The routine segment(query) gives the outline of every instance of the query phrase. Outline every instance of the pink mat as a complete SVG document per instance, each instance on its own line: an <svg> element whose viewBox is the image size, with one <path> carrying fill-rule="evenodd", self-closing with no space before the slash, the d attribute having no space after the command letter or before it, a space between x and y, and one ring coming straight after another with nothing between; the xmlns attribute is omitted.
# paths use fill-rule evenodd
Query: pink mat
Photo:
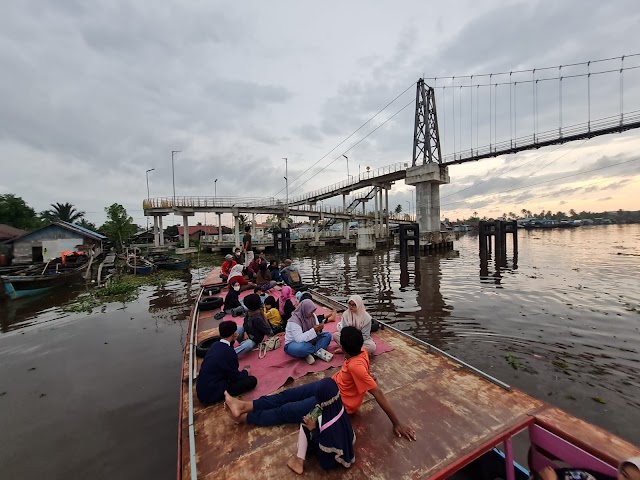
<svg viewBox="0 0 640 480"><path fill-rule="evenodd" d="M289 378L296 379L309 373L322 371L332 367L340 367L345 359L343 354L336 354L329 363L317 358L315 364L309 365L304 358L294 358L284 352L284 335L282 341L282 346L276 350L268 351L264 359L259 359L257 350L246 353L239 357L240 368L246 365L250 366L251 372L258 380L257 387L243 396L244 399L252 400L264 395L271 394L286 383ZM394 350L391 346L374 336L373 338L377 346L374 356ZM337 321L325 324L324 332L333 333L337 330ZM319 306L315 314L328 314L327 310ZM331 353L338 347L336 343L332 341L328 348ZM235 318L237 324L241 324L243 319Z"/></svg>

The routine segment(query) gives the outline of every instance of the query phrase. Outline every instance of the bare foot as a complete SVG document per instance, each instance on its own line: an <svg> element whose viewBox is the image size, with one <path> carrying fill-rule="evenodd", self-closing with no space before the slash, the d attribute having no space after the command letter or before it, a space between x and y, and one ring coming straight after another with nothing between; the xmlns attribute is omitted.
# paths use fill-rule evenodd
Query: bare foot
<svg viewBox="0 0 640 480"><path fill-rule="evenodd" d="M247 413L244 407L245 402L232 396L225 391L224 393L225 397L225 404L230 414L234 419L238 419L243 413Z"/></svg>
<svg viewBox="0 0 640 480"><path fill-rule="evenodd" d="M554 470L550 467L546 467L546 468L539 472L540 478L543 480L556 480L559 478L558 477Z"/></svg>
<svg viewBox="0 0 640 480"><path fill-rule="evenodd" d="M287 463L287 466L298 475L302 475L304 472L304 460L294 455L289 458L289 459Z"/></svg>

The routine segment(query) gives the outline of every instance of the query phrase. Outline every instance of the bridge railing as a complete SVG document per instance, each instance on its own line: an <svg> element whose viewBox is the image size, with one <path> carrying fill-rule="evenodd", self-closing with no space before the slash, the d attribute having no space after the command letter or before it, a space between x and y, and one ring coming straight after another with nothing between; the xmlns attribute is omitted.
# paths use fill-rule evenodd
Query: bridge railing
<svg viewBox="0 0 640 480"><path fill-rule="evenodd" d="M372 179L400 171L405 170L410 165L405 162L398 162L393 164L385 166L362 173L357 176L352 176L348 179L301 195L290 199L288 203L299 203L318 196L336 191L344 188L353 186L363 181Z"/></svg>
<svg viewBox="0 0 640 480"><path fill-rule="evenodd" d="M618 114L589 121L565 126L526 135L481 146L476 149L468 149L443 155L442 163L446 164L463 162L478 157L484 158L497 153L507 153L511 150L522 150L534 148L538 145L544 146L555 143L563 143L561 139L565 138L573 140L577 135L588 139L591 135L595 136L604 131L619 129L621 131L627 129L629 125L640 122L640 111L631 111L622 115Z"/></svg>
<svg viewBox="0 0 640 480"><path fill-rule="evenodd" d="M220 197L175 197L175 209L186 208L228 208L237 207L241 213L243 208L258 208L273 207L285 210L286 206L284 202L274 198ZM288 208L290 215L319 216L323 214L342 215L357 218L375 219L374 212L359 213L357 209L343 208L341 206L317 205L300 205ZM143 209L174 209L173 197L158 197L143 200ZM414 221L414 217L403 214L389 213L389 220Z"/></svg>

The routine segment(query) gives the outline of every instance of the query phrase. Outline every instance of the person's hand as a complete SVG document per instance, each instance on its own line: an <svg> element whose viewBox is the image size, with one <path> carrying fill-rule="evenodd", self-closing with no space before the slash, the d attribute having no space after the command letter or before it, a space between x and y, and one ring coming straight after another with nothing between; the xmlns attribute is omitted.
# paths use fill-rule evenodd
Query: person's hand
<svg viewBox="0 0 640 480"><path fill-rule="evenodd" d="M243 367L243 371L244 370L246 371L248 375L252 375L251 374L250 366L248 365L247 365Z"/></svg>
<svg viewBox="0 0 640 480"><path fill-rule="evenodd" d="M317 425L317 419L314 419L307 415L303 417L303 422L306 427L310 430L313 430Z"/></svg>
<svg viewBox="0 0 640 480"><path fill-rule="evenodd" d="M316 333L317 334L321 332L322 332L323 328L323 324L317 324L319 325L314 325L313 328Z"/></svg>
<svg viewBox="0 0 640 480"><path fill-rule="evenodd" d="M538 473L541 479L542 480L558 480L558 477L554 470L549 466L548 466Z"/></svg>
<svg viewBox="0 0 640 480"><path fill-rule="evenodd" d="M411 441L416 441L416 435L414 430L410 427L405 425L399 424L394 426L394 433L399 437L405 437Z"/></svg>

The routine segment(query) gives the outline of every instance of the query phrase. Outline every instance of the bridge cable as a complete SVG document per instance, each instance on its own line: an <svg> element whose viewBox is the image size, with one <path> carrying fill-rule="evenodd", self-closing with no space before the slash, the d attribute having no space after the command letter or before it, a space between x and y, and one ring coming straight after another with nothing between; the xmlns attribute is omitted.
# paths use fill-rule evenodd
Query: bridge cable
<svg viewBox="0 0 640 480"><path fill-rule="evenodd" d="M533 69L532 76L532 116L533 142L535 146L536 140L536 95L535 80L535 69Z"/></svg>
<svg viewBox="0 0 640 480"><path fill-rule="evenodd" d="M623 109L623 80L624 64L624 60L625 56L623 55L621 58L620 79L620 125L622 128L623 122L623 114L624 116Z"/></svg>
<svg viewBox="0 0 640 480"><path fill-rule="evenodd" d="M561 72L562 66L559 66L559 138L562 138L562 79Z"/></svg>
<svg viewBox="0 0 640 480"><path fill-rule="evenodd" d="M510 120L509 124L510 128L510 145L512 149L513 147L513 131L512 120L513 122L512 103L512 72L510 72L509 77L509 106Z"/></svg>
<svg viewBox="0 0 640 480"><path fill-rule="evenodd" d="M513 90L514 94L514 144L517 148L517 82L518 84L517 80L514 84Z"/></svg>
<svg viewBox="0 0 640 480"><path fill-rule="evenodd" d="M591 75L590 70L590 61L587 65L588 73L587 79L587 83L588 107L588 131L590 134L591 130L591 100L590 102L591 97L590 90L591 92L590 83L590 79Z"/></svg>
<svg viewBox="0 0 640 480"><path fill-rule="evenodd" d="M455 118L455 77L452 77L452 112L453 118L452 122L453 126L453 154L455 160L456 150L456 139Z"/></svg>
<svg viewBox="0 0 640 480"><path fill-rule="evenodd" d="M363 128L374 119L387 108L402 96L410 89L415 86L415 83L411 83L404 91L399 94L365 122L348 136L307 169L295 178L291 183L293 183L310 170L316 165L329 155L336 149ZM286 187L278 191L273 197L277 196L280 193L285 190Z"/></svg>
<svg viewBox="0 0 640 480"><path fill-rule="evenodd" d="M553 179L548 180L529 185L527 185L508 190L494 194L487 195L485 198L495 195L500 195L514 191L532 187L541 185L585 174L606 169L615 167L621 165L634 162L640 160L640 156L636 158L632 159L601 167L585 171L567 175ZM468 200L459 200L461 201L450 202L446 204L442 204L441 206L446 206L467 201Z"/></svg>
<svg viewBox="0 0 640 480"><path fill-rule="evenodd" d="M459 123L460 145L460 158L462 158L463 145L462 130L462 85L460 85L459 92Z"/></svg>
<svg viewBox="0 0 640 480"><path fill-rule="evenodd" d="M492 96L491 81L491 77L490 75L489 84L489 94L490 92L489 99L489 117L490 137L489 150L491 153L492 141L492 135L493 131L492 126Z"/></svg>
<svg viewBox="0 0 640 480"><path fill-rule="evenodd" d="M325 165L319 170L314 174L316 175L320 173L339 159L344 155L361 143L367 138L374 133L392 119L411 105L415 103L415 100L412 100L399 110L388 118L374 129L355 143L350 146L349 148L339 155L333 160ZM299 185L294 189L289 192L290 194L300 188L315 177L311 177Z"/></svg>
<svg viewBox="0 0 640 480"><path fill-rule="evenodd" d="M512 73L529 73L535 70L539 71L548 70L553 70L558 69L559 65L554 66L540 67L518 70L513 70L509 72L498 72L479 74L473 74L474 77L482 77L504 75ZM640 53L636 53L632 54L593 60L571 63L561 65L564 67L570 67L581 66L593 63L593 64L598 63L612 61L624 58L630 58L640 56ZM455 75L455 78L468 78L472 75ZM424 80L432 80L436 77L423 77ZM611 70L616 72L617 70Z"/></svg>
<svg viewBox="0 0 640 480"><path fill-rule="evenodd" d="M562 144L557 146L551 151L542 153L520 165L514 167L501 173L498 177L491 177L484 180L480 182L443 196L441 196L441 200L449 197L454 196L460 193L476 187L496 178L500 178L506 174L523 167L543 157L552 154L563 146Z"/></svg>

